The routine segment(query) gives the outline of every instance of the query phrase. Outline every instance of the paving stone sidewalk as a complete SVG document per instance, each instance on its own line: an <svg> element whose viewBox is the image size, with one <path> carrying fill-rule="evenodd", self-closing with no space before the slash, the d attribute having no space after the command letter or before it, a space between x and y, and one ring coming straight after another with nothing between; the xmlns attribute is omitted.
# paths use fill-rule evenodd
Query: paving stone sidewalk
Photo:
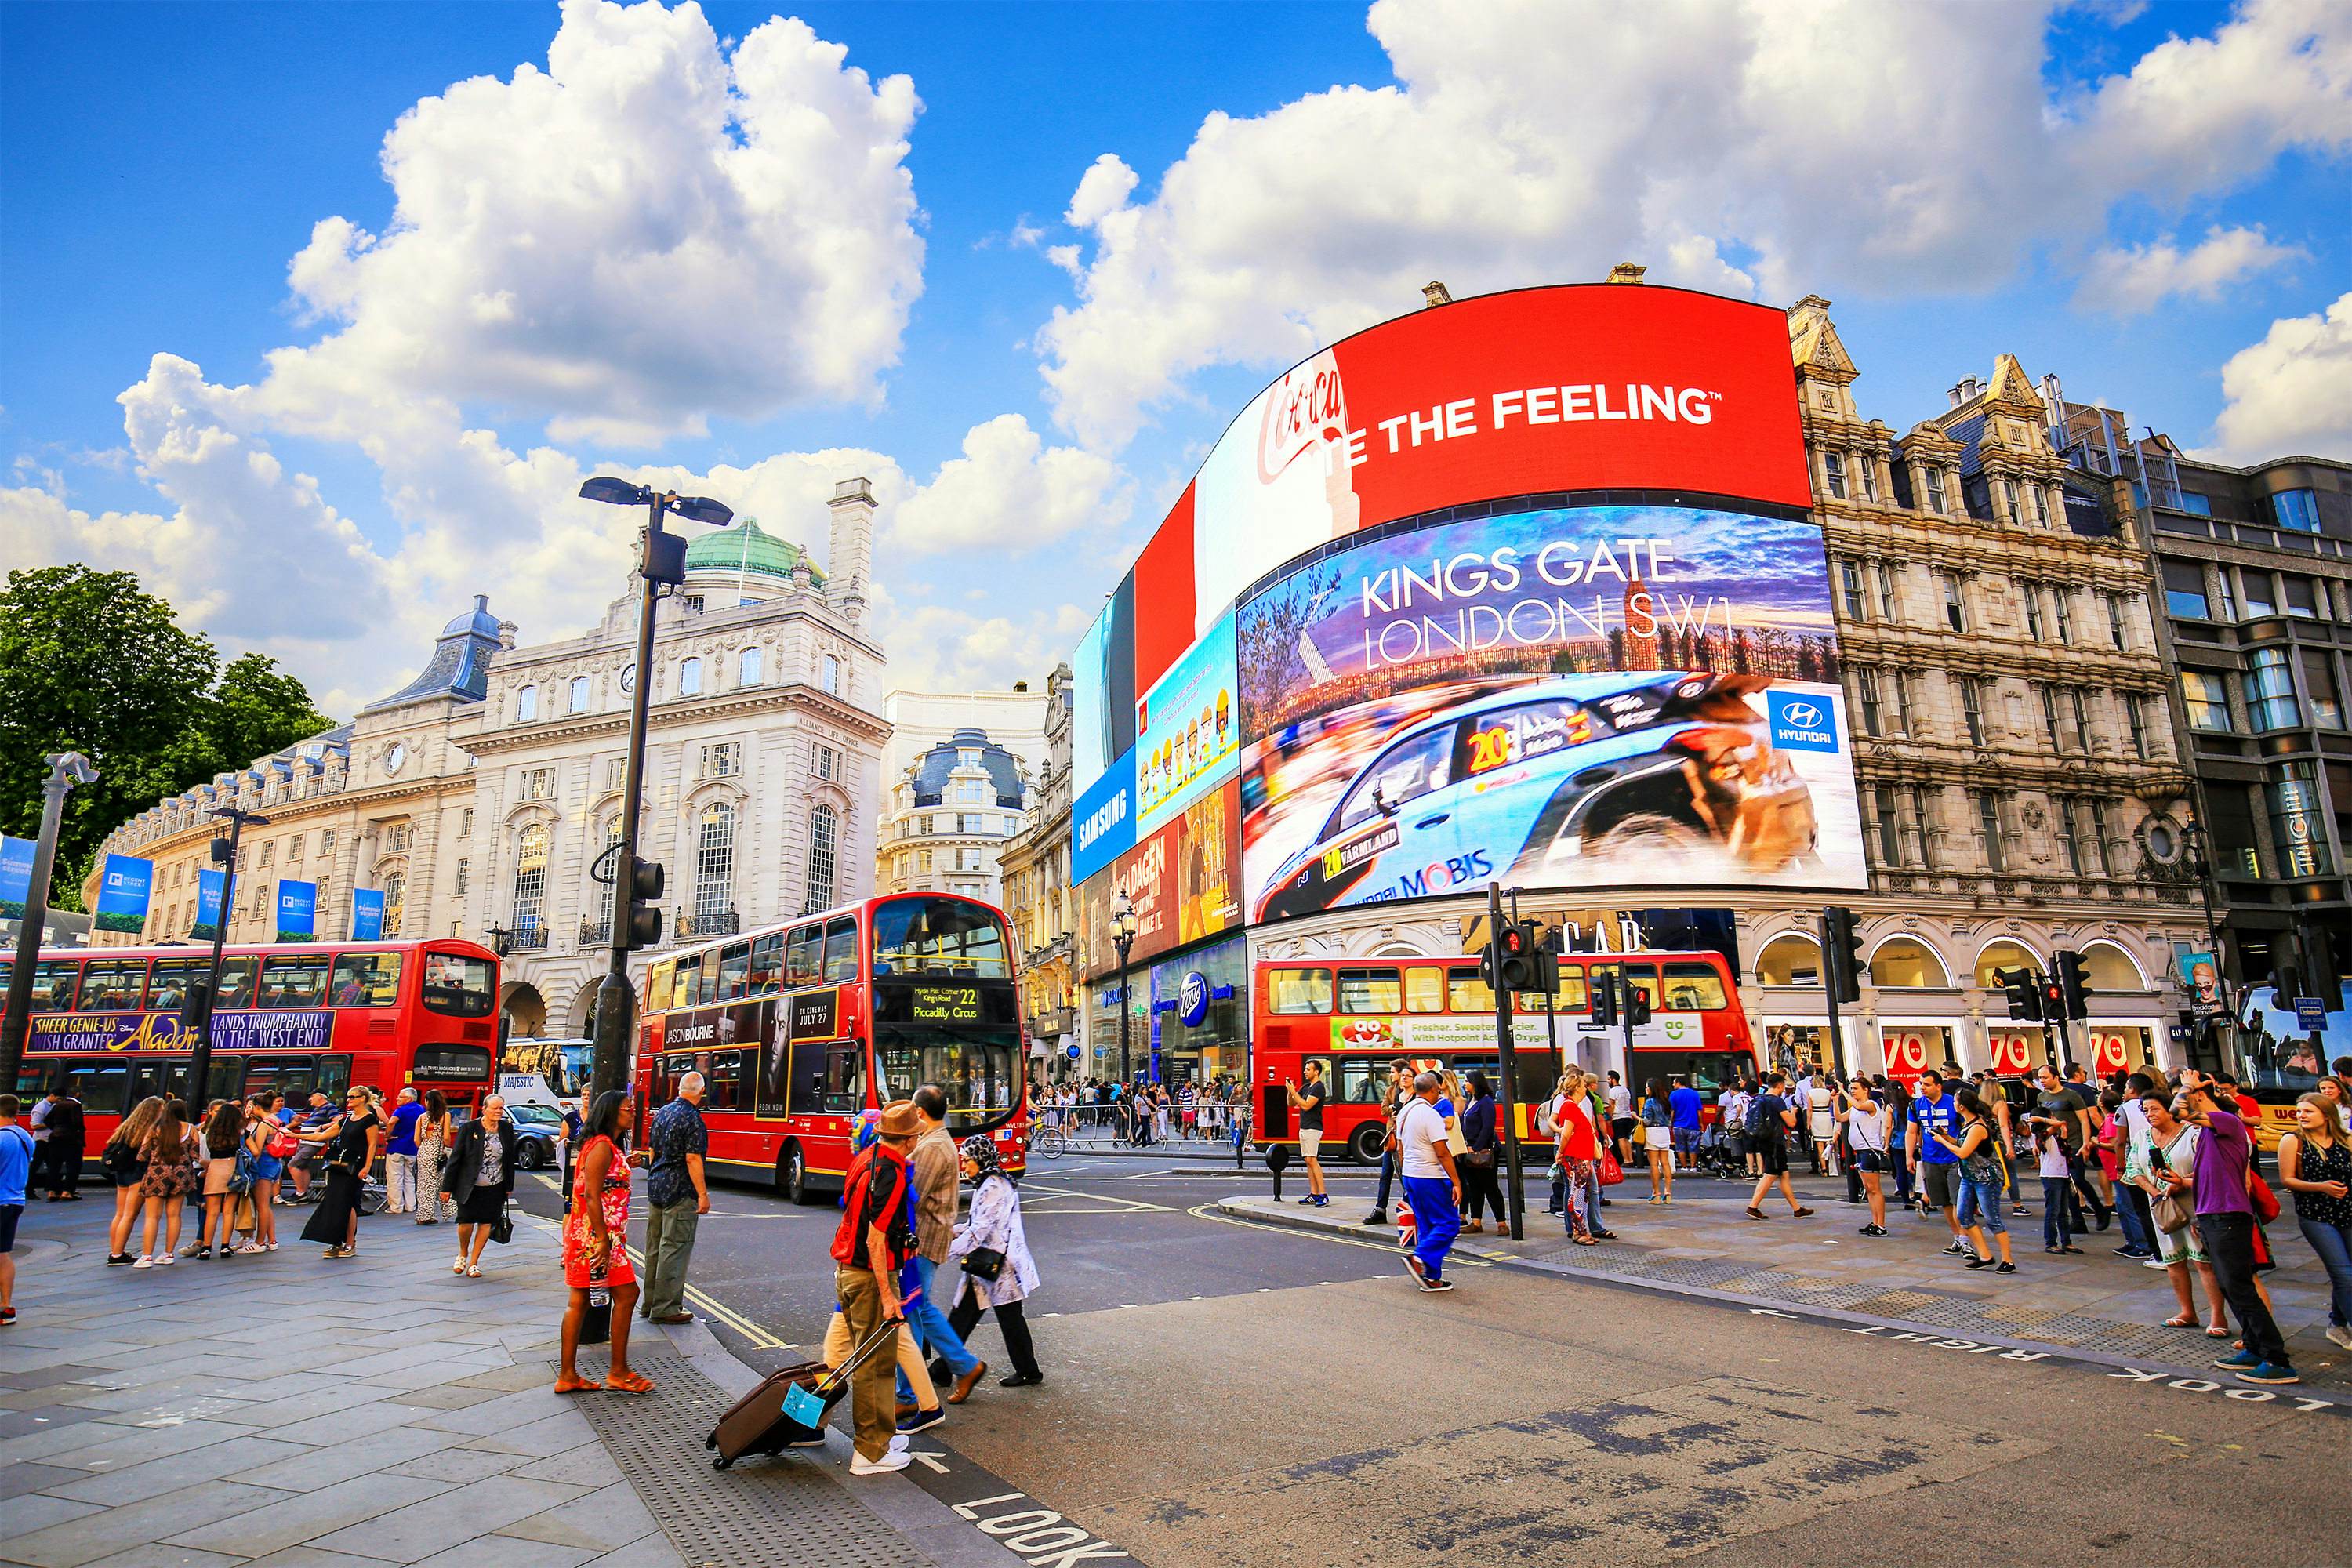
<svg viewBox="0 0 2352 1568"><path fill-rule="evenodd" d="M2165 1273L2115 1256L2119 1228L2078 1237L2084 1257L2045 1255L2037 1193L2031 1215L2010 1217L2017 1275L1968 1270L1938 1250L1950 1240L1945 1223L1894 1211L1885 1239L1857 1235L1868 1210L1845 1205L1843 1179L1798 1177L1796 1189L1815 1215L1794 1219L1776 1191L1759 1225L1743 1215L1749 1184L1685 1177L1670 1206L1650 1205L1645 1173L1611 1190L1610 1225L1621 1239L1587 1247L1569 1244L1559 1216L1543 1213L1549 1185L1539 1165L1529 1170L1524 1242L1490 1231L1461 1239L1475 1257L1749 1304L1798 1306L1984 1341L2044 1346L2100 1359L2204 1370L2217 1345L2198 1332L2160 1327L2178 1310ZM2263 1278L2274 1310L2305 1384L2332 1393L2352 1392L2352 1356L2326 1339L2328 1281L2289 1215L2266 1228L2281 1266ZM1395 1228L1361 1226L1368 1202L1339 1194L1328 1209L1301 1208L1295 1182L1279 1203L1266 1195L1224 1198L1218 1206L1229 1215L1342 1236L1395 1237Z"/></svg>
<svg viewBox="0 0 2352 1568"><path fill-rule="evenodd" d="M454 1229L385 1215L362 1221L357 1258L322 1261L319 1247L286 1238L278 1253L137 1270L104 1266L106 1193L75 1205L34 1205L25 1217L16 1326L0 1331L0 1562L46 1568L379 1568L396 1563L447 1568L685 1568L658 1508L689 1466L709 1473L698 1429L625 1473L583 1405L621 1395L555 1396L551 1389L562 1293L552 1227L519 1216L513 1244L488 1248L479 1279L453 1274ZM768 1536L723 1562L843 1563L842 1543L857 1542L859 1561L914 1563L988 1563L970 1528L940 1529L948 1511L899 1476L862 1479L849 1491L824 1465L805 1462L769 1477L739 1468L746 1510L760 1514L783 1479L831 1507L827 1542L800 1540L793 1518L767 1506ZM648 1361L700 1388L740 1391L753 1376L699 1326L649 1332ZM309 1211L279 1209L280 1237L292 1238Z"/></svg>

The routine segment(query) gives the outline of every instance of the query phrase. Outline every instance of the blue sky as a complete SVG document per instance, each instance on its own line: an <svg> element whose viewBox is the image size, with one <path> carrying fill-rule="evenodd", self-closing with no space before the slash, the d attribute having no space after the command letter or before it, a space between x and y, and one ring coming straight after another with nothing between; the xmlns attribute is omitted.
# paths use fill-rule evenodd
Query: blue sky
<svg viewBox="0 0 2352 1568"><path fill-rule="evenodd" d="M10 564L71 558L138 570L226 646L276 653L342 712L405 677L431 630L478 589L531 640L575 632L621 584L624 520L565 499L581 471L657 468L823 549L823 496L843 472L873 471L885 507L881 628L910 684L1038 676L1067 647L1208 443L1264 379L1319 342L1418 305L1418 282L1442 276L1457 292L1597 277L1622 256L1669 279L1780 303L1822 293L1862 369L1861 406L1901 431L2003 351L2190 444L2244 457L2351 449L2352 268L2352 20L2328 4L1762 6L1401 3L1362 5L823 5L776 15L765 6L604 7L582 5L37 5L0 8L0 547ZM386 138L420 102L394 162Z"/></svg>

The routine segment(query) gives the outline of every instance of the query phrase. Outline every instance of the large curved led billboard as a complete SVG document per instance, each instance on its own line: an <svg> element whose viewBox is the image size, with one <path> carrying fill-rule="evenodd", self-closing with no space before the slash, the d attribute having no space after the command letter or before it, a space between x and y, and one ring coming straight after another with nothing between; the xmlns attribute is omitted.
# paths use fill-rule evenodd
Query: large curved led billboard
<svg viewBox="0 0 2352 1568"><path fill-rule="evenodd" d="M1232 422L1074 652L1074 876L1145 886L1167 823L1236 783L1242 918L1467 889L1489 881L1855 887L1864 875L1820 531L1801 520L1811 500L1784 313L1768 307L1653 286L1592 285L1517 290L1414 312L1332 344L1269 385Z"/></svg>

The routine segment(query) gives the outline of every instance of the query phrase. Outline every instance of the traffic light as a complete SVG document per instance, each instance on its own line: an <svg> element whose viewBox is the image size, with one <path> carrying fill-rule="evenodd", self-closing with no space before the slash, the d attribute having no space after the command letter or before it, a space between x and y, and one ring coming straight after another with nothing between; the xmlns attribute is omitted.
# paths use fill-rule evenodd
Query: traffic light
<svg viewBox="0 0 2352 1568"><path fill-rule="evenodd" d="M1515 993L1538 992L1543 989L1542 964L1539 956L1539 948L1532 922L1522 921L1499 928L1498 933L1501 953L1500 989Z"/></svg>
<svg viewBox="0 0 2352 1568"><path fill-rule="evenodd" d="M1996 971L1996 980L2005 988L2010 1017L2013 1020L2041 1022L2042 1015L2039 979L2032 970L2021 968L2011 968Z"/></svg>
<svg viewBox="0 0 2352 1568"><path fill-rule="evenodd" d="M1622 1007L1625 1024L1630 1027L1638 1026L1650 1021L1652 1015L1651 999L1645 990L1629 981L1623 988Z"/></svg>
<svg viewBox="0 0 2352 1568"><path fill-rule="evenodd" d="M2063 1008L2062 1016L2067 1019L2081 1020L2087 1017L2087 997L2094 993L2086 981L2084 963L2081 954L2074 950L2061 950L2055 956L2057 994Z"/></svg>
<svg viewBox="0 0 2352 1568"><path fill-rule="evenodd" d="M642 949L657 944L661 940L663 919L659 902L666 886L665 869L660 863L639 859L632 861L625 920L620 933L630 949Z"/></svg>
<svg viewBox="0 0 2352 1568"><path fill-rule="evenodd" d="M2310 987L2304 994L2317 998L2328 1012L2341 1012L2344 1006L2343 991L2336 963L2328 933L2323 930L2305 928L2303 933L2303 949L2305 971Z"/></svg>
<svg viewBox="0 0 2352 1568"><path fill-rule="evenodd" d="M184 1031L202 1031L212 1015L214 1005L213 992L208 982L203 979L194 979L189 982L181 1002L177 1016L178 1026Z"/></svg>
<svg viewBox="0 0 2352 1568"><path fill-rule="evenodd" d="M1601 971L1592 975L1590 985L1591 1014L1594 1024L1603 1027L1613 1027L1619 1023L1618 992L1618 978L1614 972Z"/></svg>
<svg viewBox="0 0 2352 1568"><path fill-rule="evenodd" d="M1861 999L1861 976L1866 969L1855 917L1851 910L1840 907L1824 908L1821 920L1826 978L1833 1000L1840 1003L1858 1003Z"/></svg>

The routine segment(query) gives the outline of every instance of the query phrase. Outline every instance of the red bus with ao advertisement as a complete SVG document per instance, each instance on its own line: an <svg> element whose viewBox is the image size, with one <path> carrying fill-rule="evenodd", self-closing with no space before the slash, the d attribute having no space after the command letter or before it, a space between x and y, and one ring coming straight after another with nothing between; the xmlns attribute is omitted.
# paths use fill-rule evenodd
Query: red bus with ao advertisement
<svg viewBox="0 0 2352 1568"><path fill-rule="evenodd" d="M460 939L235 946L225 949L213 1028L206 1100L276 1089L302 1103L316 1089L338 1104L348 1085L365 1084L390 1099L403 1087L442 1089L455 1106L472 1107L492 1088L496 1068L499 960L490 951ZM210 969L209 947L174 945L43 952L35 970L31 1026L15 1090L25 1104L54 1089L70 1089L85 1107L87 1158L94 1160L123 1113L150 1094L186 1095L194 1036L177 1018L186 990ZM0 958L0 984L6 984L13 962Z"/></svg>
<svg viewBox="0 0 2352 1568"><path fill-rule="evenodd" d="M687 1072L702 1072L708 1089L703 1110L713 1171L770 1183L793 1203L839 1189L847 1168L856 1113L909 1096L922 1083L938 1083L948 1099L948 1128L958 1139L981 1131L994 1138L1005 1170L1017 1175L1025 1166L1025 1043L1018 1019L1013 949L1003 913L987 903L953 895L916 893L884 897L690 947L656 962L648 972L635 1066L641 1116L667 1102Z"/></svg>
<svg viewBox="0 0 2352 1568"><path fill-rule="evenodd" d="M1392 1059L1463 1074L1481 1068L1501 1096L1494 994L1482 980L1476 957L1318 962L1261 962L1255 969L1252 1072L1259 1106L1254 1142L1260 1146L1297 1142L1284 1086L1302 1079L1306 1059L1317 1058L1331 1090L1324 1119L1324 1147L1364 1163L1378 1163L1386 1130L1381 1115ZM1548 1022L1542 993L1514 995L1513 1046L1520 1089L1528 1104L1549 1096L1566 1060L1623 1071L1638 1099L1650 1079L1685 1074L1705 1097L1710 1121L1717 1095L1738 1077L1759 1075L1759 1059L1728 961L1714 951L1561 954L1559 987ZM1654 1016L1633 1029L1629 1065L1623 1026L1602 1029L1591 1022L1590 990L1593 977L1605 972L1648 997ZM1519 1134L1536 1135L1523 1110Z"/></svg>

